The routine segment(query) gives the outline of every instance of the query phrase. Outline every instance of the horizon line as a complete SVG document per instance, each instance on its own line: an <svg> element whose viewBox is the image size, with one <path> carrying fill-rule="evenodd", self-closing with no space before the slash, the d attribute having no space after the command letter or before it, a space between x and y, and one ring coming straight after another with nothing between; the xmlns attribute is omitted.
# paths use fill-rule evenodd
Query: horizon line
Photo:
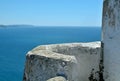
<svg viewBox="0 0 120 81"><path fill-rule="evenodd" d="M20 25L29 26L34 26L39 27L37 26L42 27L52 27L50 26L55 27L74 27L72 26L77 27L102 27L100 26L93 26L83 25L79 26L81 25L37 25L25 24L5 24L7 25L3 24L0 24L0 26L22 26Z"/></svg>

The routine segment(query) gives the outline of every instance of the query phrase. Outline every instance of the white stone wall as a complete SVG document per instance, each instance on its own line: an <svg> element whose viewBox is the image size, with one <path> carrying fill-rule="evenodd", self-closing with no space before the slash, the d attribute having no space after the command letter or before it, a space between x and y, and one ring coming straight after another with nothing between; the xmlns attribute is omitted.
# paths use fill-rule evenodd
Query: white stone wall
<svg viewBox="0 0 120 81"><path fill-rule="evenodd" d="M99 74L95 73L99 71L100 53L100 42L93 42L89 43L73 43L63 44L45 45L39 46L28 52L26 62L24 77L24 81L47 81L45 80L58 76L55 74L63 72L67 77L68 81L89 81L89 78L92 70L94 69L94 71L92 72L94 75L94 79L95 77L98 81L99 77L98 75Z"/></svg>
<svg viewBox="0 0 120 81"><path fill-rule="evenodd" d="M103 16L102 29L103 27L102 32L103 30L102 39L102 40L104 44L104 65L105 69L103 70L105 70L104 75L105 81L120 81L120 0L104 0Z"/></svg>

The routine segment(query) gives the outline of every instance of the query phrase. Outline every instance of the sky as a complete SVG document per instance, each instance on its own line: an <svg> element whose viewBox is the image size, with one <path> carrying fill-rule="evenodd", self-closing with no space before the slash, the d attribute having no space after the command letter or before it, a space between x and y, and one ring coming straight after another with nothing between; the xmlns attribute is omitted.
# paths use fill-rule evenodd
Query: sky
<svg viewBox="0 0 120 81"><path fill-rule="evenodd" d="M102 18L102 10L103 0L0 0L0 24L6 25L23 24L31 25L48 26L101 26Z"/></svg>

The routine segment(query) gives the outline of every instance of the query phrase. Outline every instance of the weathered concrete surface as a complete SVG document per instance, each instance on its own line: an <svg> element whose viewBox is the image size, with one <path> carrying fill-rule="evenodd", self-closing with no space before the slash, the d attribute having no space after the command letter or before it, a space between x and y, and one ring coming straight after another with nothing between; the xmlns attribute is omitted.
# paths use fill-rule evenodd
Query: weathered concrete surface
<svg viewBox="0 0 120 81"><path fill-rule="evenodd" d="M103 27L102 32L103 30L102 39L102 40L104 44L104 65L105 69L103 70L105 70L104 75L105 81L120 81L120 44L119 46L120 42L120 0L104 0L103 16L102 29Z"/></svg>
<svg viewBox="0 0 120 81"><path fill-rule="evenodd" d="M45 81L50 78L54 77L58 75L61 75L65 77L65 78L72 79L71 76L72 78L72 74L70 74L72 71L72 67L75 65L76 61L76 60L74 56L70 56L56 53L50 51L44 50L38 50L40 51L36 51L32 52L32 51L28 53L27 58L26 67L25 72L24 81Z"/></svg>
<svg viewBox="0 0 120 81"><path fill-rule="evenodd" d="M98 77L97 73L99 70L100 52L100 42L92 42L90 43L75 43L61 44L47 45L39 46L28 52L26 60L26 64L25 68L24 79L23 81L45 81L49 79L57 76L61 76L65 77L69 81L89 81L92 72L94 78L99 79L99 75Z"/></svg>

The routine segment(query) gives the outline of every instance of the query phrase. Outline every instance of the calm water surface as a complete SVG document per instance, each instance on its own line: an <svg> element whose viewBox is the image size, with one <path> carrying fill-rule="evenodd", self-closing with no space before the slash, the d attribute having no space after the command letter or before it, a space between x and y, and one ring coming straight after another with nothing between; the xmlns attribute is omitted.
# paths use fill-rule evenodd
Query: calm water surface
<svg viewBox="0 0 120 81"><path fill-rule="evenodd" d="M29 27L31 28L25 27L21 27L17 28L13 27L8 28L10 27L6 28L0 28L0 81L22 81L23 74L25 62L25 56L27 52L36 46L46 44L66 43L75 42L85 42L100 41L101 29L100 27Z"/></svg>

